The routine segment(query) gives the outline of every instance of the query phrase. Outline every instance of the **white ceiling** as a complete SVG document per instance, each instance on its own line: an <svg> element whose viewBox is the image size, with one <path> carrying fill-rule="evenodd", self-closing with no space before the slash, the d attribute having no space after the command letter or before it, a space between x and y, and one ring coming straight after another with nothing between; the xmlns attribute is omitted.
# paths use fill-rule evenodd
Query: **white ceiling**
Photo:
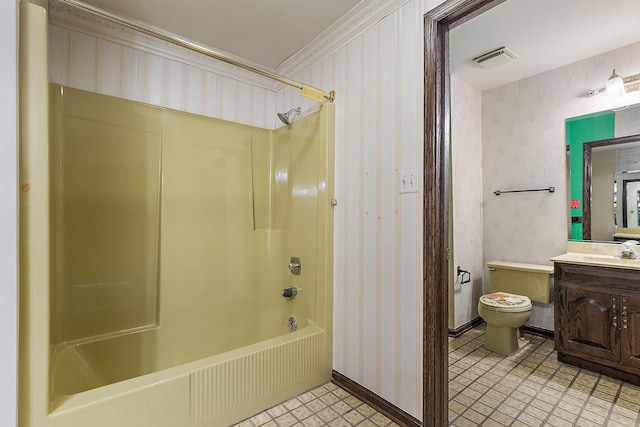
<svg viewBox="0 0 640 427"><path fill-rule="evenodd" d="M217 50L226 52L273 70L290 56L300 50L337 20L358 4L361 0L182 0L84 0L84 2L100 8L153 26ZM362 0L362 4L366 4L369 0Z"/></svg>
<svg viewBox="0 0 640 427"><path fill-rule="evenodd" d="M534 75L640 41L640 0L510 0L450 31L450 58L451 72L476 88L485 90ZM250 61L263 67L274 70L288 58L300 50L353 8L365 8L371 0L90 0L84 1L95 6L151 25L177 35ZM493 69L483 69L471 62L475 56L505 45L520 56L515 62ZM618 69L620 75L626 76L640 71Z"/></svg>
<svg viewBox="0 0 640 427"><path fill-rule="evenodd" d="M640 0L510 0L450 31L450 72L480 90L486 90L528 77L640 41ZM472 62L472 58L502 46L506 46L520 56L516 61L493 69L483 69ZM616 69L621 76L637 74L640 70ZM608 76L603 76L603 86Z"/></svg>

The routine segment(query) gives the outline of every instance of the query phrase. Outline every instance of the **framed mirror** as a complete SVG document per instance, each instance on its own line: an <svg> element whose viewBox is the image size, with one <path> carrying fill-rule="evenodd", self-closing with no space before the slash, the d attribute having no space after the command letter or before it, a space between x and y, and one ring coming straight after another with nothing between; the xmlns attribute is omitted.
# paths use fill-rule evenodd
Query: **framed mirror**
<svg viewBox="0 0 640 427"><path fill-rule="evenodd" d="M567 119L565 123L568 152L569 208L570 220L569 239L577 241L586 240L612 242L621 240L640 239L640 226L629 227L629 222L633 225L637 223L638 209L637 191L633 193L634 185L632 173L637 173L640 180L640 103L619 111L603 111L591 114ZM636 219L629 221L629 214L636 214Z"/></svg>
<svg viewBox="0 0 640 427"><path fill-rule="evenodd" d="M634 239L640 239L640 228L638 218L638 212L640 185L640 134L586 143L583 146L583 240L610 241L616 241Z"/></svg>

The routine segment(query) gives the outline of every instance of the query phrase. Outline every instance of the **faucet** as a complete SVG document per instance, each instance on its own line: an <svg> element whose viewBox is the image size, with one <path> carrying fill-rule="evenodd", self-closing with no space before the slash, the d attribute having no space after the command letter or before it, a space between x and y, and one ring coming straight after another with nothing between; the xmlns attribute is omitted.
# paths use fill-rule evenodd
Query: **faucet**
<svg viewBox="0 0 640 427"><path fill-rule="evenodd" d="M633 240L629 240L622 243L623 249L622 249L620 257L623 259L635 259L636 255L633 250L633 247L638 244L638 241Z"/></svg>
<svg viewBox="0 0 640 427"><path fill-rule="evenodd" d="M282 290L281 295L286 298L292 298L298 294L299 289L293 286L289 286L289 287Z"/></svg>
<svg viewBox="0 0 640 427"><path fill-rule="evenodd" d="M287 265L293 275L300 275L301 273L301 261L299 257L291 257L291 262Z"/></svg>

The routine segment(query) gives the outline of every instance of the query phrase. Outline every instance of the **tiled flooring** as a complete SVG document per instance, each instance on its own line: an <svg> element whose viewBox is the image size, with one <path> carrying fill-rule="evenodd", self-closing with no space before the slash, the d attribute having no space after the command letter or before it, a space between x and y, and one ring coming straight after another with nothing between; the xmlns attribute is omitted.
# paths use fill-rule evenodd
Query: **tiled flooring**
<svg viewBox="0 0 640 427"><path fill-rule="evenodd" d="M449 399L449 417L450 425L461 427L472 426L552 426L556 427L571 426L587 427L594 426L640 426L640 387L559 362L551 340L528 335L532 342L513 356L505 357L486 350L482 347L485 328L479 327L449 342Z"/></svg>
<svg viewBox="0 0 640 427"><path fill-rule="evenodd" d="M458 338L449 340L449 422L451 426L462 427L480 426L497 427L509 426L518 427L562 427L566 426L587 427L624 427L640 426L640 387L558 362L551 340L528 335L532 342L515 355L507 357L485 350L483 344L485 328L481 326ZM338 386L329 383L294 398L236 425L237 427L350 426L393 427L397 425Z"/></svg>
<svg viewBox="0 0 640 427"><path fill-rule="evenodd" d="M399 427L386 417L350 394L346 391L332 383L328 383L296 397L234 426L239 427L288 427L292 426L299 427L303 426L308 427L326 426L343 427L359 426L364 427Z"/></svg>

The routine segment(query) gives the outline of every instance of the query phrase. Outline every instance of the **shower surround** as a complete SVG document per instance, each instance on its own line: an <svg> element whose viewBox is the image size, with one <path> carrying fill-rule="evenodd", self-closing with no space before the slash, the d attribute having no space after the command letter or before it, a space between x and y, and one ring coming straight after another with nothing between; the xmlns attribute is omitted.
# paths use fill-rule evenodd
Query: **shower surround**
<svg viewBox="0 0 640 427"><path fill-rule="evenodd" d="M23 195L21 203L22 304L20 426L226 426L331 378L332 312L333 160L334 106L325 104L320 111L275 132L55 85L24 77L25 111L20 112L27 125L50 121L49 137L45 133L26 135L21 144ZM39 7L23 2L24 19L42 19ZM293 276L288 268L291 256L301 257L301 276ZM279 293L288 286L296 286L299 294L289 300ZM42 32L24 51L37 49L46 38ZM296 318L297 330L289 332L290 317ZM35 53L34 61L47 56Z"/></svg>

